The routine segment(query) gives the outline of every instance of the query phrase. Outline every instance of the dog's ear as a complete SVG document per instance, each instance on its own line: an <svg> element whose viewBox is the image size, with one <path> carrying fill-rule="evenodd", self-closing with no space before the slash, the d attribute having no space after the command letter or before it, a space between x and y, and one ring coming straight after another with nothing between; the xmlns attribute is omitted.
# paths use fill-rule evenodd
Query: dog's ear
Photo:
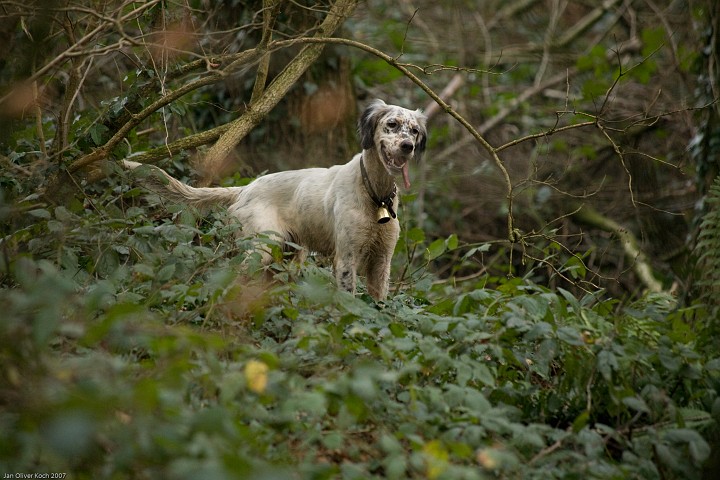
<svg viewBox="0 0 720 480"><path fill-rule="evenodd" d="M374 135L380 114L386 105L384 101L377 99L368 105L360 117L358 128L361 140L361 146L363 150L370 149L374 146Z"/></svg>
<svg viewBox="0 0 720 480"><path fill-rule="evenodd" d="M415 147L415 154L417 161L421 160L426 148L427 132L423 129L421 129L416 142Z"/></svg>
<svg viewBox="0 0 720 480"><path fill-rule="evenodd" d="M427 117L423 114L421 110L417 110L416 112L418 123L418 127L419 133L415 145L415 158L419 161L421 160L423 155L426 148L427 134L427 126L426 128Z"/></svg>

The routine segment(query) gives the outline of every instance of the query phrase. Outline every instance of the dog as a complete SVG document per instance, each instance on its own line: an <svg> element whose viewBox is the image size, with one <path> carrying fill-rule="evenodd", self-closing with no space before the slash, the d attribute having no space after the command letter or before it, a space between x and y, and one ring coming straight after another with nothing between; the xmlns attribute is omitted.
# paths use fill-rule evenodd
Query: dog
<svg viewBox="0 0 720 480"><path fill-rule="evenodd" d="M362 151L345 164L324 168L311 168L281 172L265 175L242 187L226 187L195 188L182 183L155 166L162 178L147 177L147 186L169 200L203 207L223 205L240 224L243 236L270 231L281 242L291 242L302 247L301 256L313 251L333 258L334 274L338 287L354 294L358 275L365 276L368 293L377 301L387 298L392 256L401 231L396 212L399 205L396 178L402 178L405 189L410 189L409 165L412 160L420 161L426 147L426 116L419 110L410 110L375 99L361 114L358 125ZM124 166L131 169L139 167L140 163L124 160ZM272 261L269 252L260 252L266 265Z"/></svg>

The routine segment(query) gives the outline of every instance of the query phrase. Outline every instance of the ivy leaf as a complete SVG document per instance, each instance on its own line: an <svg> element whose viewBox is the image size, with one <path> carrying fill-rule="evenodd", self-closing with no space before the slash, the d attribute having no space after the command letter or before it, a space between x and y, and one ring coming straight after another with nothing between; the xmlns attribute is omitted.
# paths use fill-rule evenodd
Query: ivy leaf
<svg viewBox="0 0 720 480"><path fill-rule="evenodd" d="M100 146L104 144L106 135L109 131L108 127L100 123L96 123L90 127L89 132L91 138L96 146Z"/></svg>

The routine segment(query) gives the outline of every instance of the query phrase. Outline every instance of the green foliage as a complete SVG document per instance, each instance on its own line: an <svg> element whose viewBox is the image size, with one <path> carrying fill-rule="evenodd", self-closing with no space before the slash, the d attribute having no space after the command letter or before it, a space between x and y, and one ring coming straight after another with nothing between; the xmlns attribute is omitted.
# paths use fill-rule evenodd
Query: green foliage
<svg viewBox="0 0 720 480"><path fill-rule="evenodd" d="M336 290L328 270L314 263L279 262L270 267L277 281L270 285L251 279L251 239L237 239L221 213L204 220L170 205L170 217L136 203L138 190L117 186L85 208L32 208L3 227L4 262L0 303L4 319L0 326L2 368L0 424L0 471L69 472L76 478L462 478L697 478L710 452L705 436L717 406L720 359L696 347L703 332L691 328L669 295L651 295L625 307L597 292L578 297L560 288L554 291L522 278L496 279L497 288L457 289L432 282L426 266L448 254L466 261L489 246L461 247L456 236L432 240L420 229L408 229L397 253L409 252L414 274L406 276L401 291L382 304ZM267 239L257 239L283 260L281 251ZM576 263L566 267L583 276Z"/></svg>
<svg viewBox="0 0 720 480"><path fill-rule="evenodd" d="M720 253L720 175L710 187L705 202L706 213L702 216L695 250L698 257L697 268L699 277L696 285L700 292L700 296L705 305L709 307L714 318L720 308Z"/></svg>
<svg viewBox="0 0 720 480"><path fill-rule="evenodd" d="M355 74L357 79L364 84L368 85L389 83L402 77L402 73L382 60L373 58L369 58L359 61L354 69Z"/></svg>

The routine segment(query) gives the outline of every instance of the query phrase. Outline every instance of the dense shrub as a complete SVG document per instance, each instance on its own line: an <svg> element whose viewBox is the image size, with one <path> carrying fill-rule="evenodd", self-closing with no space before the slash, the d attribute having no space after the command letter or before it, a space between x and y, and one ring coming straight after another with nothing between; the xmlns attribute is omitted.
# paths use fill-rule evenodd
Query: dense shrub
<svg viewBox="0 0 720 480"><path fill-rule="evenodd" d="M414 276L387 302L377 305L365 294L355 297L335 289L329 271L312 259L304 265L283 261L281 249L271 245L278 261L271 269L277 280L270 285L246 273L238 280L241 260L255 267L247 239L236 239L220 213L203 220L170 206L171 215L157 216L152 208L135 203L137 191L119 187L83 207L23 210L23 203L5 209L3 287L0 291L2 380L0 390L0 472L66 472L74 478L581 478L698 478L711 450L706 439L716 411L720 358L698 347L704 331L692 323L692 310L679 309L670 295L654 294L624 305L596 290L579 298L562 289L552 291L525 278L480 279L494 288L460 288ZM425 261L458 249L457 237L428 244L416 231L399 246L425 252Z"/></svg>

